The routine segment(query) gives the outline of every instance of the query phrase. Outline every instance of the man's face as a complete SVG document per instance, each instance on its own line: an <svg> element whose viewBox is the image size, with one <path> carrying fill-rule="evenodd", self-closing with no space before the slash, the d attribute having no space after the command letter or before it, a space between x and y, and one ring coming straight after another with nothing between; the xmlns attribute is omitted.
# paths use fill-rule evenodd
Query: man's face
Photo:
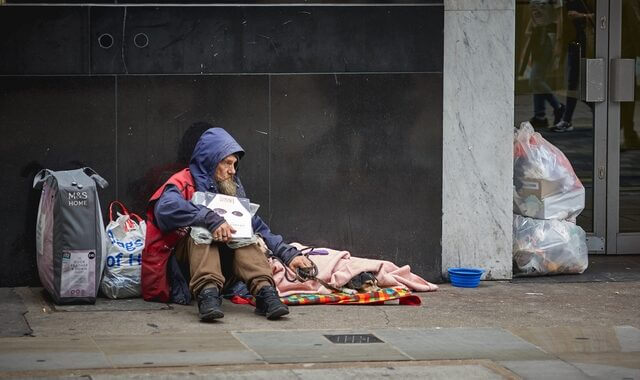
<svg viewBox="0 0 640 380"><path fill-rule="evenodd" d="M236 172L236 164L238 160L236 156L232 154L226 157L221 161L217 165L214 175L214 179L218 182L222 182L227 180L232 179Z"/></svg>

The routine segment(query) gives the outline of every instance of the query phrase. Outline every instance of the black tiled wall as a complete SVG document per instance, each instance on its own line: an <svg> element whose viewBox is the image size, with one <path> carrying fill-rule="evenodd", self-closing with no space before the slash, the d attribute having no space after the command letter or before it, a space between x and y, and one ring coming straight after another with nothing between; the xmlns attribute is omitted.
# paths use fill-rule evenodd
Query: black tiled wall
<svg viewBox="0 0 640 380"><path fill-rule="evenodd" d="M0 194L0 230L4 234L0 240L0 258L4 264L0 268L0 286L20 286L37 283L35 231L39 193L31 189L35 173L42 167L59 170L89 166L108 180L112 186L99 192L104 211L109 199L115 199L116 158L115 133L115 79L111 78L68 77L0 77L0 151L2 155L0 170L6 177L5 185Z"/></svg>
<svg viewBox="0 0 640 380"><path fill-rule="evenodd" d="M34 171L40 167L62 170L87 164L109 180L112 186L100 193L103 208L118 198L139 214L155 185L172 172L183 166L201 130L191 124L201 120L226 127L247 151L239 171L252 199L261 204L260 215L289 240L350 250L356 256L388 259L401 265L410 264L414 271L433 281L440 280L441 238L443 8L441 4L382 6L148 6L0 6L0 46L0 119L2 170L9 179L0 197L0 228L6 235L0 242L0 259L13 264L0 267L0 287L38 284L35 262L35 219L39 193L30 190Z"/></svg>
<svg viewBox="0 0 640 380"><path fill-rule="evenodd" d="M344 247L357 256L390 260L400 264L410 264L415 271L436 279L434 264L439 261L441 225L441 96L442 76L439 72L422 74L338 75L273 76L272 80L271 181L271 221L294 240L311 241L318 246Z"/></svg>
<svg viewBox="0 0 640 380"><path fill-rule="evenodd" d="M89 74L90 70L89 39L89 31L87 19L89 11L88 7L46 7L24 6L1 6L0 11L0 66L0 75L29 74L61 74L65 75L82 74Z"/></svg>
<svg viewBox="0 0 640 380"><path fill-rule="evenodd" d="M189 131L190 124L199 121L208 121L215 125L223 126L234 136L247 152L240 165L240 176L251 197L259 200L264 211L269 209L269 77L265 75L190 75L186 76L118 76L118 134L117 139L118 159L118 194L124 197L136 210L143 210L150 195L159 185L155 179L167 178L167 171L176 172L176 162L187 163L196 140L202 131L197 132L195 138Z"/></svg>

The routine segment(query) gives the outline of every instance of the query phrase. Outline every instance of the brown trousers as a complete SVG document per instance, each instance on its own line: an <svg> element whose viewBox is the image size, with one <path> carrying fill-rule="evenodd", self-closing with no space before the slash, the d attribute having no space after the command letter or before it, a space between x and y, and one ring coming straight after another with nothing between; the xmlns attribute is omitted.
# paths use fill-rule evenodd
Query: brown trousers
<svg viewBox="0 0 640 380"><path fill-rule="evenodd" d="M263 286L275 286L272 277L272 271L263 250L256 244L232 250L216 243L208 244L196 244L188 234L176 244L175 254L178 261L189 263L190 273L189 289L195 298L203 288L213 285L221 289L239 280L245 282L251 294L256 295Z"/></svg>

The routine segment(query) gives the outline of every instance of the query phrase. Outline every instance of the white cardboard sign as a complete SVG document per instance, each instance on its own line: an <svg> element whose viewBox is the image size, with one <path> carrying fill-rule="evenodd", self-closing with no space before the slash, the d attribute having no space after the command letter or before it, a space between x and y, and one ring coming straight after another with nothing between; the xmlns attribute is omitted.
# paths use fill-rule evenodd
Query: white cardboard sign
<svg viewBox="0 0 640 380"><path fill-rule="evenodd" d="M251 238L253 234L252 225L252 217L250 212L244 206L237 197L234 197L221 194L216 194L214 197L206 206L224 218L231 227L237 231L231 236L234 238Z"/></svg>

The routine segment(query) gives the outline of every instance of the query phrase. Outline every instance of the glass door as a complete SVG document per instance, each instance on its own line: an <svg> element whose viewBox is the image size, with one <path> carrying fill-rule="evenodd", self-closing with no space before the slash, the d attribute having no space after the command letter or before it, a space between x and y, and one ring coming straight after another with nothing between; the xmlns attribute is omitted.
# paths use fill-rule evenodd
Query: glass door
<svg viewBox="0 0 640 380"><path fill-rule="evenodd" d="M606 216L606 145L607 105L604 97L591 92L588 100L582 93L581 81L587 68L580 64L585 59L597 66L597 61L604 65L604 60L595 60L607 54L608 44L608 30L600 22L601 17L608 17L608 2L592 0L517 0L516 5L516 53L515 120L516 125L529 120L537 132L564 152L585 188L585 208L575 221L588 233L587 242L591 253L601 253L605 252ZM600 78L603 87L607 78Z"/></svg>
<svg viewBox="0 0 640 380"><path fill-rule="evenodd" d="M516 0L516 50L515 119L516 125L527 121L549 141L565 153L585 188L585 208L576 221L587 233L587 244L591 253L624 254L640 254L640 0Z"/></svg>
<svg viewBox="0 0 640 380"><path fill-rule="evenodd" d="M609 111L608 120L608 157L609 161L608 202L607 253L616 254L636 254L640 252L640 87L640 0L610 0L609 73L610 80L608 106Z"/></svg>

